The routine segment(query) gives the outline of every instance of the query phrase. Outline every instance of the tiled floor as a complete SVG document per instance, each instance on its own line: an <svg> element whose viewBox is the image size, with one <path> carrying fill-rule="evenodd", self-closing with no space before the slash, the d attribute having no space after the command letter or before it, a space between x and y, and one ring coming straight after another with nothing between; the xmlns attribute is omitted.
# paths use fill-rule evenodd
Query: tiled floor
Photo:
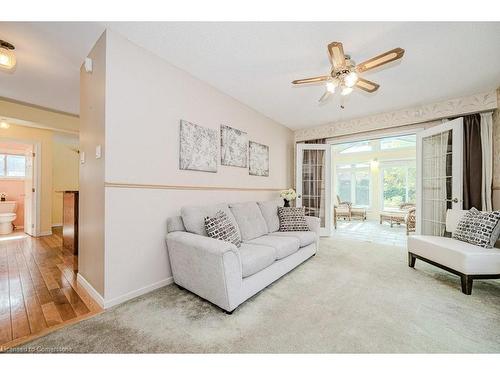
<svg viewBox="0 0 500 375"><path fill-rule="evenodd" d="M376 243L383 244L392 245L406 248L407 237L406 232L406 228L403 224L399 226L395 224L392 229L389 224L385 223L381 224L377 221L372 221L368 220L364 221L356 220L349 221L339 220L337 223L337 229L332 230L332 238L336 238L340 239L344 238Z"/></svg>

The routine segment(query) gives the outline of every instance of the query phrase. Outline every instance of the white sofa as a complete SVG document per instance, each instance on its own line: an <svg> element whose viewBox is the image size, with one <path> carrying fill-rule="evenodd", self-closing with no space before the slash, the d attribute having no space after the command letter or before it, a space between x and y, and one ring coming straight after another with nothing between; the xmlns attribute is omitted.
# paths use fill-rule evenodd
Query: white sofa
<svg viewBox="0 0 500 375"><path fill-rule="evenodd" d="M419 259L457 275L461 277L461 287L464 294L470 295L472 291L473 279L493 279L500 278L500 249L496 248L488 249L450 238L446 237L423 235L414 235L408 237L407 245L409 266L414 268L416 259ZM448 210L446 218L446 231L452 233L454 232L460 219L467 211L465 210Z"/></svg>
<svg viewBox="0 0 500 375"><path fill-rule="evenodd" d="M264 202L251 202L215 205L202 207L185 207L181 209L181 217L168 218L166 240L174 282L180 287L188 290L222 308L226 313L230 313L243 302L315 254L318 248L320 223L317 217L305 217L311 231L301 232L279 232L278 206L282 204L282 200ZM204 225L204 217L213 215L220 210L224 211L236 226L242 238L242 243L239 248L229 242L214 239L207 236Z"/></svg>

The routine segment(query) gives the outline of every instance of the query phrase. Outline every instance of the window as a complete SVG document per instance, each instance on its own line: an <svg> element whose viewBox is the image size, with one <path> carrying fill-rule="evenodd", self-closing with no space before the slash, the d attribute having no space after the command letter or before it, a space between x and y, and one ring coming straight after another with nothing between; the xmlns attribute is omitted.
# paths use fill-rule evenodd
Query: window
<svg viewBox="0 0 500 375"><path fill-rule="evenodd" d="M408 135L404 136L384 138L380 140L380 146L381 150L387 150L412 147L415 148L416 146L416 135Z"/></svg>
<svg viewBox="0 0 500 375"><path fill-rule="evenodd" d="M368 141L362 141L360 142L355 142L342 144L334 146L334 150L339 153L342 154L354 153L363 152L368 152L373 150L372 144Z"/></svg>
<svg viewBox="0 0 500 375"><path fill-rule="evenodd" d="M21 155L0 154L0 177L9 178L21 178L25 177L25 168L26 160L25 156Z"/></svg>
<svg viewBox="0 0 500 375"><path fill-rule="evenodd" d="M352 202L355 206L370 207L370 163L361 163L359 164L354 164L338 165L336 175L337 173L337 194L340 198L341 201L345 201Z"/></svg>
<svg viewBox="0 0 500 375"><path fill-rule="evenodd" d="M387 164L381 168L381 172L383 184L383 209L390 209L399 208L399 205L403 203L416 203L416 172L415 161L410 161L408 162Z"/></svg>

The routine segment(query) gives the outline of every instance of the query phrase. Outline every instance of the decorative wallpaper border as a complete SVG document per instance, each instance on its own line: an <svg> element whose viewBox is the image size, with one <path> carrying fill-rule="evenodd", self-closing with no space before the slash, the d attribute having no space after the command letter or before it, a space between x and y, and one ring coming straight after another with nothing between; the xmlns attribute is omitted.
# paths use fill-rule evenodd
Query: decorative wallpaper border
<svg viewBox="0 0 500 375"><path fill-rule="evenodd" d="M295 131L295 141L301 141L334 137L344 135L414 124L471 113L493 110L498 107L497 94L495 90L487 92L473 95L465 97L447 100L431 104L418 106L401 110L363 117L346 121L341 121L317 127L300 129Z"/></svg>

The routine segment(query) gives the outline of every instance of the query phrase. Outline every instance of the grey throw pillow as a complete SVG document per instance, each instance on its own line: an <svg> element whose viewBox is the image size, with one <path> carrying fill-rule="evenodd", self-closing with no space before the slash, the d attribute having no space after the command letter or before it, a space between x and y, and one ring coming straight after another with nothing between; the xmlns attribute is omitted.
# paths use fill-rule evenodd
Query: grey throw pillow
<svg viewBox="0 0 500 375"><path fill-rule="evenodd" d="M278 207L279 225L279 231L283 232L296 231L308 231L310 230L306 222L305 217L305 211L304 207L297 208L295 207Z"/></svg>
<svg viewBox="0 0 500 375"><path fill-rule="evenodd" d="M207 233L209 237L216 239L230 242L234 244L239 247L241 243L241 239L239 234L236 228L229 218L226 213L222 211L218 211L213 217L205 217L205 228Z"/></svg>
<svg viewBox="0 0 500 375"><path fill-rule="evenodd" d="M452 238L486 248L492 248L497 240L500 233L500 211L493 211L489 212L483 211L479 211L475 208L471 208L459 221L456 229L453 233Z"/></svg>

